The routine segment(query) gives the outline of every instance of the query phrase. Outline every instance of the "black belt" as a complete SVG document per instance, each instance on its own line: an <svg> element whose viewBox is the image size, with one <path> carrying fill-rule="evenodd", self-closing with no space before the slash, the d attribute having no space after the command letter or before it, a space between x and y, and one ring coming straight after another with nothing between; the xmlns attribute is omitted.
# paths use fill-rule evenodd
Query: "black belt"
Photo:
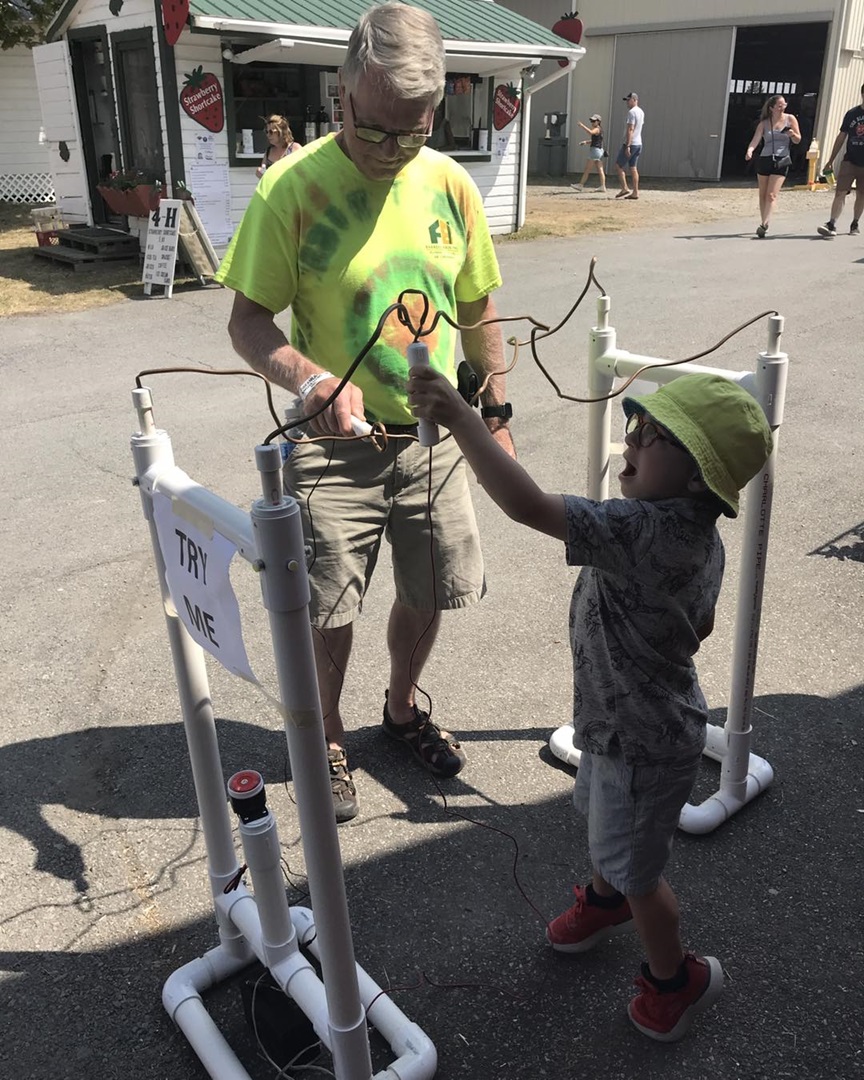
<svg viewBox="0 0 864 1080"><path fill-rule="evenodd" d="M367 422L371 424L380 423L385 427L388 434L399 435L413 435L417 433L418 426L417 423L411 424L396 424L380 420L371 416L367 413L366 418Z"/></svg>

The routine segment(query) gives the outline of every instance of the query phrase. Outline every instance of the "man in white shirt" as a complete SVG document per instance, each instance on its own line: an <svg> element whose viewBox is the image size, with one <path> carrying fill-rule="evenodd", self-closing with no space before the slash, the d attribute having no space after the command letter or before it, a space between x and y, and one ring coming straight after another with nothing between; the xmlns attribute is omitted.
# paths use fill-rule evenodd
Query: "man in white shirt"
<svg viewBox="0 0 864 1080"><path fill-rule="evenodd" d="M642 130L644 122L644 112L638 105L639 98L637 92L630 92L624 99L628 105L624 143L616 158L616 167L621 188L615 198L639 199L639 175L637 163L642 150ZM630 186L628 186L626 169L630 172Z"/></svg>

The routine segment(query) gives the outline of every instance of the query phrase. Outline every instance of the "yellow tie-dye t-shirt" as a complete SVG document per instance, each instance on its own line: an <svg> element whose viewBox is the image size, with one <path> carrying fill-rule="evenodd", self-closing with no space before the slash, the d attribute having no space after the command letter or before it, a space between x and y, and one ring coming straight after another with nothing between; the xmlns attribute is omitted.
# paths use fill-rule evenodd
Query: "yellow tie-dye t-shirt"
<svg viewBox="0 0 864 1080"><path fill-rule="evenodd" d="M456 301L470 302L484 297L502 283L479 192L465 170L446 156L424 148L391 182L371 181L362 176L331 136L275 164L261 180L217 274L216 279L274 313L292 308L292 345L316 364L340 376L345 373L371 337L381 316L404 290L416 290L427 295L430 307L422 326L429 327L438 310L456 320ZM414 335L390 313L380 337L351 378L363 391L367 412L390 423L414 422L406 402L406 350ZM433 366L455 380L455 353L458 331L439 318L434 331L424 338ZM424 301L418 294L403 297L415 326L422 325Z"/></svg>

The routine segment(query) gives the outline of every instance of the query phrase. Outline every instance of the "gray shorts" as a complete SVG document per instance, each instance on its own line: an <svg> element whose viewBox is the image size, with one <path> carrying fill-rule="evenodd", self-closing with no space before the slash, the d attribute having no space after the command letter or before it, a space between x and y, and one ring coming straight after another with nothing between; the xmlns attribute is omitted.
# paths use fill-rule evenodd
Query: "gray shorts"
<svg viewBox="0 0 864 1080"><path fill-rule="evenodd" d="M670 856L681 809L688 800L698 773L701 756L674 763L628 765L619 748L601 756L582 751L573 796L574 807L587 818L590 856L594 870L624 895L640 896L655 890Z"/></svg>
<svg viewBox="0 0 864 1080"><path fill-rule="evenodd" d="M312 548L310 618L314 627L335 628L350 624L359 613L378 558L382 536L390 543L397 600L409 608L426 611L461 608L480 600L485 592L484 566L464 459L452 437L432 448L431 501L429 491L429 449L408 438L392 438L382 453L365 441L325 441L298 444L283 467L285 490L299 500L306 541Z"/></svg>
<svg viewBox="0 0 864 1080"><path fill-rule="evenodd" d="M864 185L864 166L854 164L845 159L841 163L839 170L836 177L836 189L838 193L848 194L851 190L854 181L856 185L856 191L860 191Z"/></svg>

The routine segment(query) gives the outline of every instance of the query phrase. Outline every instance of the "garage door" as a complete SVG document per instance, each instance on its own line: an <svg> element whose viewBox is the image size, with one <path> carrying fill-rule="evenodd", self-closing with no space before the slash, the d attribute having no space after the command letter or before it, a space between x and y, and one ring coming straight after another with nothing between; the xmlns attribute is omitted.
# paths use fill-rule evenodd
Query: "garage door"
<svg viewBox="0 0 864 1080"><path fill-rule="evenodd" d="M613 87L613 121L619 128L610 129L609 146L616 147L624 131L625 103L621 100L631 89L640 95L639 105L645 110L644 149L639 164L640 170L648 176L720 179L728 93L735 43L735 27L711 28L617 35Z"/></svg>

